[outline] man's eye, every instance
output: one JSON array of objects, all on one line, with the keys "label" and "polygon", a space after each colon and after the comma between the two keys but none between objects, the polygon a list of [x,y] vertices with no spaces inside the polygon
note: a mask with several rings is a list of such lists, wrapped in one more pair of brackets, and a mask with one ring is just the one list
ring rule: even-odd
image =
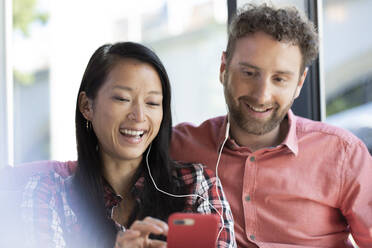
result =
[{"label": "man's eye", "polygon": [[277,77],[273,79],[275,80],[274,81],[281,83],[285,81],[283,78]]},{"label": "man's eye", "polygon": [[244,74],[248,76],[254,76],[254,72],[248,71],[243,71]]}]

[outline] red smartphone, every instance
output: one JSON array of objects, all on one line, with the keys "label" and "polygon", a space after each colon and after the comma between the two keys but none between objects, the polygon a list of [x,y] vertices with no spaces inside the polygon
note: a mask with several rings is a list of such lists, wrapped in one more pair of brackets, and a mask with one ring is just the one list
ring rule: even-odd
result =
[{"label": "red smartphone", "polygon": [[219,223],[220,217],[215,214],[208,214],[186,213],[174,213],[169,217],[168,222],[169,229],[167,239],[167,247],[170,248],[215,248],[217,243],[217,237],[219,229]]}]

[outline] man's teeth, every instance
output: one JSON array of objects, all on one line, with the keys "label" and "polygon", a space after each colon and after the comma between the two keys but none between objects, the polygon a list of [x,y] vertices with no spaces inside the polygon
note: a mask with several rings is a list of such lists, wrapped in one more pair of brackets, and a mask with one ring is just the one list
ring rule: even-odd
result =
[{"label": "man's teeth", "polygon": [[134,136],[140,136],[144,134],[144,131],[140,131],[125,129],[121,129],[120,131],[124,134]]},{"label": "man's teeth", "polygon": [[253,110],[257,112],[266,112],[269,108],[262,109],[253,107],[254,106],[249,105],[249,107]]}]

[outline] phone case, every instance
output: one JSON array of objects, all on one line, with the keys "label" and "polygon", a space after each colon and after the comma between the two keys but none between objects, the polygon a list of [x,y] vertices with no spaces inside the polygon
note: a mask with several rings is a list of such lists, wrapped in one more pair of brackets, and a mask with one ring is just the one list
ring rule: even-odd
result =
[{"label": "phone case", "polygon": [[185,213],[174,213],[169,217],[168,222],[169,229],[168,233],[167,242],[167,248],[215,248],[219,229],[219,216],[215,214],[207,214]]}]

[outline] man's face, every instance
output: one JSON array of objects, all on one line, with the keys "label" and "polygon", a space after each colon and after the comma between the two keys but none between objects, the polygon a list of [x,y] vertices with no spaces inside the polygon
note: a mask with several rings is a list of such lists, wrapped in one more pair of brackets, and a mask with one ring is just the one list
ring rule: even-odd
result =
[{"label": "man's face", "polygon": [[225,53],[223,56],[220,71],[220,79],[224,87],[225,99],[228,106],[230,121],[247,133],[258,135],[263,135],[277,128],[286,115],[294,100],[300,93],[301,88],[306,75],[306,71],[300,76],[300,71],[302,60],[302,56],[299,47],[289,43],[276,41],[270,36],[262,32],[258,32],[252,35],[238,39],[229,65],[226,64]]}]

